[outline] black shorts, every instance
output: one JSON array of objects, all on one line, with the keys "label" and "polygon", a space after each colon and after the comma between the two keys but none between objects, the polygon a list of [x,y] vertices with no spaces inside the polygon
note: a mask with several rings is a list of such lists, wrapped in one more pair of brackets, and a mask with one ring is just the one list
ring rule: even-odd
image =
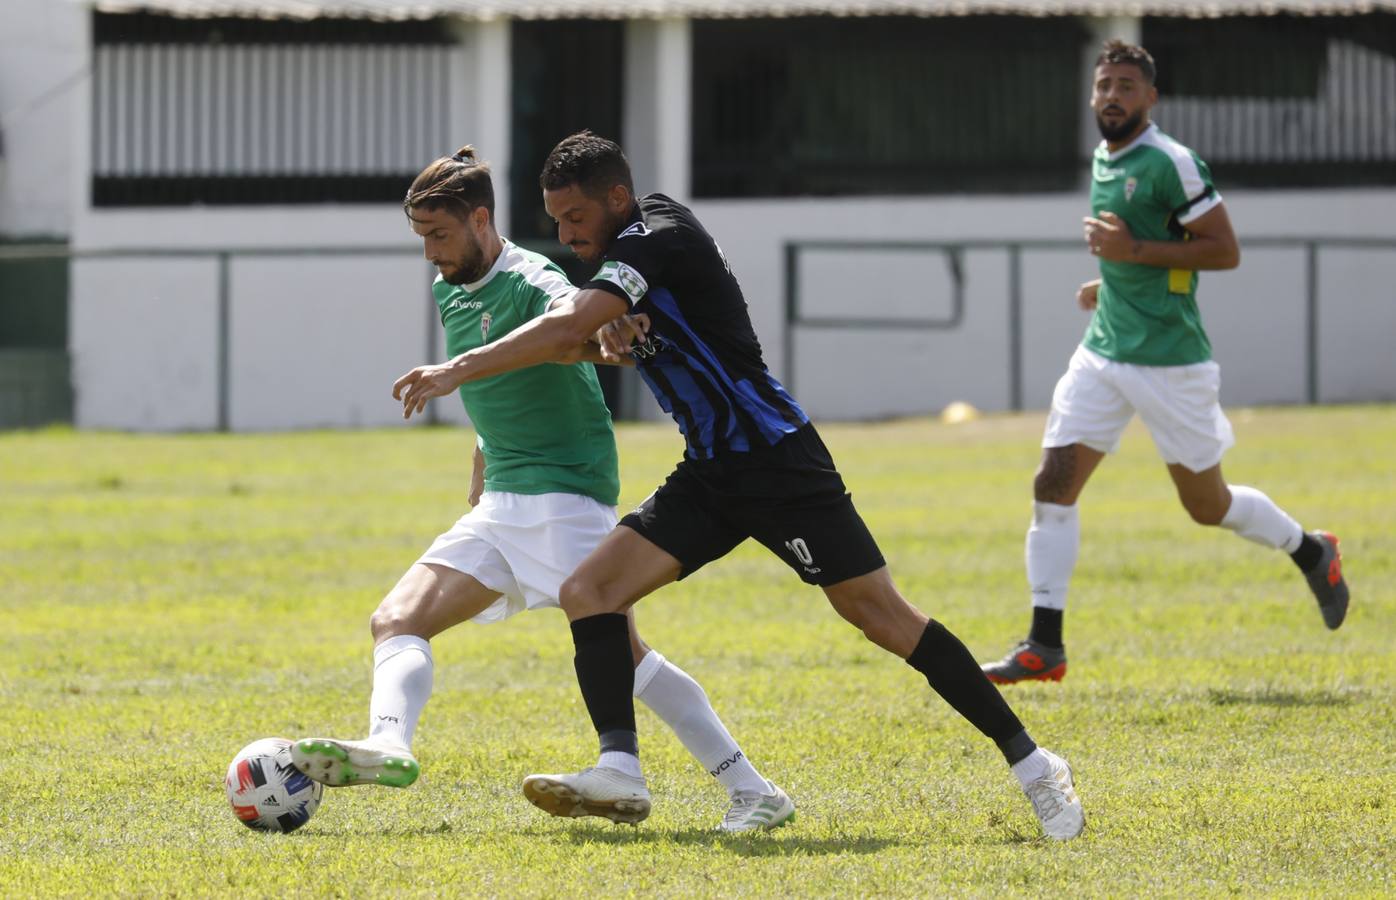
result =
[{"label": "black shorts", "polygon": [[726,554],[748,537],[756,539],[786,562],[806,583],[826,586],[875,571],[886,563],[851,499],[829,453],[812,424],[807,424],[772,447],[745,453],[728,453],[709,460],[683,459],[662,486],[620,522],[681,561],[680,579]]}]

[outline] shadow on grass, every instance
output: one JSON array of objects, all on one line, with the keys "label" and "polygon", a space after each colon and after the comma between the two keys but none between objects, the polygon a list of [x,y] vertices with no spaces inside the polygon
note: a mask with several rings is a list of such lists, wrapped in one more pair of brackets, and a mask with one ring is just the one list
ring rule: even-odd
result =
[{"label": "shadow on grass", "polygon": [[1322,689],[1298,690],[1283,690],[1271,687],[1260,687],[1248,689],[1208,689],[1208,700],[1215,706],[1244,705],[1286,707],[1346,706],[1361,698],[1358,693],[1349,689],[1340,690]]},{"label": "shadow on grass", "polygon": [[[564,830],[532,826],[509,831],[514,834],[539,841],[563,843],[579,846],[591,844],[618,846],[671,844],[712,849],[746,857],[814,856],[848,854],[860,855],[876,853],[886,849],[914,845],[923,846],[922,842],[897,838],[852,835],[834,838],[813,838],[801,836],[791,828],[747,834],[724,834],[709,828],[658,829],[651,827],[608,826],[600,823],[578,824]],[[1006,826],[991,815],[988,829],[973,844],[985,846],[1049,845],[1039,832]],[[473,836],[453,828],[447,821],[434,825],[387,828],[375,832],[377,837],[420,838],[438,836],[473,840]],[[303,840],[332,839],[363,836],[364,832],[356,826],[319,828],[294,835]]]},{"label": "shadow on grass", "polygon": [[904,846],[906,841],[879,837],[815,838],[802,837],[786,828],[775,831],[750,834],[722,834],[710,828],[694,828],[667,830],[617,827],[607,828],[603,827],[572,828],[562,832],[530,829],[524,832],[540,839],[559,838],[578,845],[593,844],[608,844],[618,846],[653,844],[671,844],[709,848],[747,857],[763,857],[852,854],[872,854],[890,847]]}]

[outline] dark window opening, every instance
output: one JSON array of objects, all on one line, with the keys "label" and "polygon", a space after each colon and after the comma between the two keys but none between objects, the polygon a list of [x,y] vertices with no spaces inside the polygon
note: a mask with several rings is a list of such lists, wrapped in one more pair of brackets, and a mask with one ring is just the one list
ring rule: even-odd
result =
[{"label": "dark window opening", "polygon": [[1396,14],[1381,13],[1338,17],[1271,16],[1206,19],[1145,18],[1141,39],[1157,62],[1160,103],[1152,116],[1164,131],[1195,150],[1210,165],[1218,184],[1264,187],[1396,184],[1396,58]]},{"label": "dark window opening", "polygon": [[444,20],[381,22],[349,19],[275,20],[225,18],[195,19],[144,13],[116,14],[93,12],[92,202],[94,206],[153,206],[203,204],[379,203],[400,200],[412,178],[428,161],[455,149],[448,120],[450,55],[458,50]]},{"label": "dark window opening", "polygon": [[1070,189],[1078,183],[1083,162],[1080,126],[1086,91],[1080,65],[1087,34],[1076,18],[977,17],[902,17],[705,20],[693,22],[693,190],[699,197],[737,197],[972,192],[1002,193]]}]

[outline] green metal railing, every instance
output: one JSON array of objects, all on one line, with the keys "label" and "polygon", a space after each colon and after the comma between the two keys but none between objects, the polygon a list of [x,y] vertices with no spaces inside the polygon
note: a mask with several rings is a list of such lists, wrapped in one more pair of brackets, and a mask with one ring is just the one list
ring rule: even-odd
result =
[{"label": "green metal railing", "polygon": [[[967,278],[963,262],[965,252],[972,250],[1006,251],[1008,276],[1008,319],[1006,341],[1008,349],[1010,409],[1023,409],[1023,313],[1022,252],[1040,250],[1081,251],[1081,239],[970,240],[953,242],[917,241],[835,241],[819,239],[787,241],[784,246],[785,261],[784,384],[794,393],[797,353],[796,331],[803,329],[877,330],[882,329],[945,331],[961,327]],[[944,318],[830,318],[804,314],[801,308],[800,255],[809,250],[847,252],[909,252],[943,254],[951,277],[951,314]],[[1302,250],[1305,262],[1305,344],[1306,402],[1319,402],[1319,254],[1322,249],[1372,249],[1396,251],[1396,238],[1261,237],[1242,240],[1243,249],[1273,248]]]}]

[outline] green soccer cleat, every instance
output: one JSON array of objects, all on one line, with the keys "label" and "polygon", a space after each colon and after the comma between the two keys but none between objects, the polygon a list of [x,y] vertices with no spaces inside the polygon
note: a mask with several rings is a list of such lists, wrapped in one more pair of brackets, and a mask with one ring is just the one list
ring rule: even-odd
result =
[{"label": "green soccer cleat", "polygon": [[793,822],[796,810],[793,802],[782,789],[767,781],[771,793],[740,792],[733,796],[731,805],[717,829],[723,832],[734,833],[758,830],[771,830]]},{"label": "green soccer cleat", "polygon": [[325,738],[310,738],[296,741],[291,748],[292,762],[297,769],[315,781],[333,787],[366,784],[374,784],[402,788],[411,785],[420,775],[420,766],[408,749],[390,744],[380,744],[367,741],[343,741]]},{"label": "green soccer cleat", "polygon": [[1328,532],[1318,531],[1309,533],[1311,537],[1323,547],[1323,555],[1319,564],[1304,575],[1316,599],[1325,624],[1329,630],[1336,630],[1344,621],[1349,603],[1349,591],[1342,574],[1338,537]]},{"label": "green soccer cleat", "polygon": [[990,681],[999,684],[1010,684],[1027,680],[1060,681],[1067,671],[1065,648],[1050,648],[1029,638],[1021,642],[1001,660],[983,665],[982,669]]}]

